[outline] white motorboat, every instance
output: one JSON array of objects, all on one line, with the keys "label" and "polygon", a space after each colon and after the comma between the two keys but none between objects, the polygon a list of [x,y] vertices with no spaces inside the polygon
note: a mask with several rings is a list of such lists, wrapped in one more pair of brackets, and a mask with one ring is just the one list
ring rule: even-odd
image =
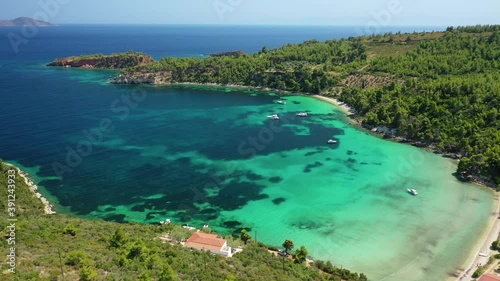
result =
[{"label": "white motorboat", "polygon": [[296,116],[301,117],[308,117],[308,113],[304,112],[300,112],[296,114]]},{"label": "white motorboat", "polygon": [[326,142],[329,144],[335,144],[339,141],[331,139],[330,139]]},{"label": "white motorboat", "polygon": [[283,100],[278,100],[277,103],[281,104],[285,104],[284,105],[287,103]]},{"label": "white motorboat", "polygon": [[407,191],[411,194],[415,196],[419,194],[418,193],[417,190],[413,189],[407,189]]},{"label": "white motorboat", "polygon": [[268,116],[267,117],[267,118],[274,119],[280,119],[278,115],[279,114],[273,114]]}]

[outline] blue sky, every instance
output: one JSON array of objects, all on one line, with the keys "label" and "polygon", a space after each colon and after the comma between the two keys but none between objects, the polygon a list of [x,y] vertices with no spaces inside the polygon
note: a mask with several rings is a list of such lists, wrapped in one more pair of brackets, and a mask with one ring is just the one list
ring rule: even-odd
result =
[{"label": "blue sky", "polygon": [[0,19],[11,19],[21,16],[47,18],[52,22],[61,24],[68,23],[142,24],[267,24],[290,25],[358,25],[363,26],[376,24],[396,26],[407,25],[426,25],[430,26],[443,25],[500,24],[500,0],[373,0],[218,0],[144,0],[140,1],[118,0],[0,0]]}]

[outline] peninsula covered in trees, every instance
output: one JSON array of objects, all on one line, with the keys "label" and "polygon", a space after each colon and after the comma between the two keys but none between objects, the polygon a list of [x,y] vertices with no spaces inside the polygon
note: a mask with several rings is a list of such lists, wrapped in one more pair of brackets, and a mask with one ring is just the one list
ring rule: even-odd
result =
[{"label": "peninsula covered in trees", "polygon": [[270,50],[266,47],[253,54],[240,54],[236,56],[217,56],[205,58],[167,58],[123,69],[111,82],[119,84],[146,84],[209,83],[267,88],[278,90],[326,95],[334,97],[352,106],[358,113],[355,117],[367,128],[383,126],[397,130],[397,134],[389,135],[460,159],[457,175],[461,179],[481,182],[497,188],[500,184],[500,71],[500,25],[481,26],[449,27],[445,32],[402,33],[365,36],[321,42],[313,40],[297,44],[290,44]]}]

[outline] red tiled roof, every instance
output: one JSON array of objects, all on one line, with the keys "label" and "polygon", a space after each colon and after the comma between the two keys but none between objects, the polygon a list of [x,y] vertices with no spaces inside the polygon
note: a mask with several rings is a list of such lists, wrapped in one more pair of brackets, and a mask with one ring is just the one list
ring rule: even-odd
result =
[{"label": "red tiled roof", "polygon": [[482,275],[479,279],[479,281],[500,281],[500,277],[496,275],[490,274],[486,274]]},{"label": "red tiled roof", "polygon": [[187,247],[199,249],[212,250],[220,251],[223,246],[226,242],[226,240],[220,238],[219,239],[217,235],[213,234],[208,234],[200,232],[196,232],[186,241],[185,246]]}]

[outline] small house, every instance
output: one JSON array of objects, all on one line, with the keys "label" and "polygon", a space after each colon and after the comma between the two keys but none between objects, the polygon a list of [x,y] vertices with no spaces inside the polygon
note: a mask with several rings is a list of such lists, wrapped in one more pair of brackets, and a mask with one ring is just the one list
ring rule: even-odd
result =
[{"label": "small house", "polygon": [[482,275],[479,279],[479,281],[500,281],[500,277],[496,275],[492,274],[486,274]]},{"label": "small house", "polygon": [[190,248],[206,251],[209,251],[216,254],[228,257],[232,257],[231,248],[232,247],[228,247],[226,240],[221,238],[215,234],[209,234],[201,232],[195,232],[186,242],[184,246]]}]

